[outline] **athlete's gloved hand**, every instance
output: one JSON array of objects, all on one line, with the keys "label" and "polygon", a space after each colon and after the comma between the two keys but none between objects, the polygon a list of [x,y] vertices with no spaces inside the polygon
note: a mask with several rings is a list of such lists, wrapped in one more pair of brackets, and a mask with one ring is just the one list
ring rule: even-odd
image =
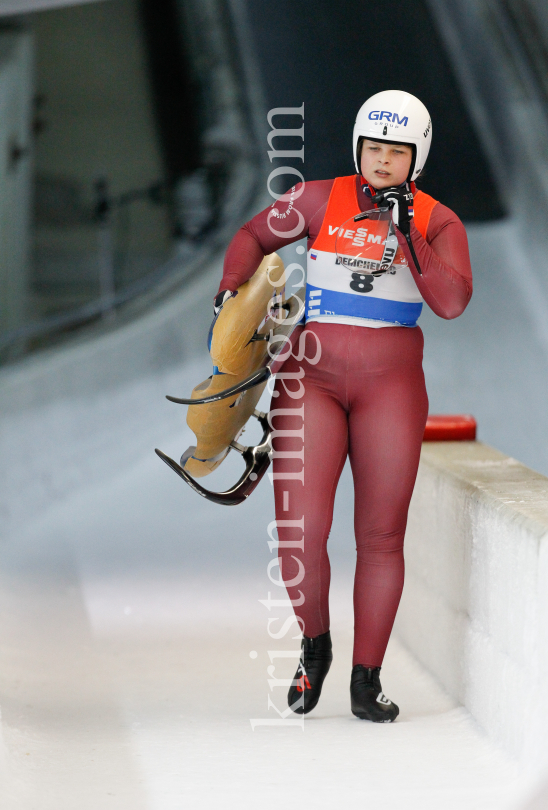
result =
[{"label": "athlete's gloved hand", "polygon": [[213,310],[216,317],[226,302],[231,298],[235,297],[238,293],[237,291],[233,292],[229,290],[221,290],[216,296],[214,300]]},{"label": "athlete's gloved hand", "polygon": [[233,292],[229,290],[222,290],[215,296],[213,304],[214,317],[209,329],[207,341],[208,349],[210,352],[211,348],[213,330],[218,316],[226,302],[237,295],[238,291]]},{"label": "athlete's gloved hand", "polygon": [[379,191],[376,195],[372,197],[372,201],[379,205],[389,205],[391,208],[393,221],[400,231],[406,236],[410,235],[410,226],[413,215],[413,195],[408,184],[406,182],[403,186],[391,187]]}]

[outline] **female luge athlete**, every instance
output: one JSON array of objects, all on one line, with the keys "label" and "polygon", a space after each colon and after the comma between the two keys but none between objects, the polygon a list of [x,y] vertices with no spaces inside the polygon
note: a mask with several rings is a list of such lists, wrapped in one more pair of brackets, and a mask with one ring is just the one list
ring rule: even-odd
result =
[{"label": "female luge athlete", "polygon": [[[315,707],[332,660],[328,597],[331,571],[327,551],[336,487],[348,454],[354,479],[357,559],[354,587],[355,632],[351,684],[351,710],[359,718],[391,723],[400,709],[382,694],[379,674],[400,599],[404,578],[403,543],[409,504],[416,477],[428,406],[422,367],[423,335],[416,323],[424,300],[439,317],[450,319],[461,315],[471,298],[472,282],[466,232],[456,214],[415,187],[414,181],[425,166],[433,133],[427,109],[417,98],[403,91],[384,91],[372,97],[359,109],[352,142],[357,175],[297,185],[276,204],[254,217],[235,236],[227,251],[217,308],[253,274],[264,256],[307,235],[308,239],[306,332],[313,332],[321,345],[321,359],[315,364],[289,357],[282,370],[298,377],[304,367],[304,394],[296,403],[288,378],[275,383],[275,429],[284,433],[274,438],[274,484],[281,573],[303,629],[302,657],[287,699],[296,713],[307,713]],[[401,261],[385,274],[358,273],[338,260],[335,241],[342,223],[381,204],[391,206]],[[303,423],[291,410],[304,402],[304,446],[298,435]],[[299,528],[286,527],[289,521],[300,521],[304,515],[304,544]]]}]

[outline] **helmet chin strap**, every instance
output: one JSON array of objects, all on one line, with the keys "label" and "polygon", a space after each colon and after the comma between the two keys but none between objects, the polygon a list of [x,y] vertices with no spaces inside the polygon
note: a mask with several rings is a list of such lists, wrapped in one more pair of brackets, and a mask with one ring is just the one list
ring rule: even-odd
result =
[{"label": "helmet chin strap", "polygon": [[[377,191],[360,173],[360,182],[362,189],[363,193],[367,196],[372,197],[376,195]],[[377,207],[376,203],[374,206]]]},{"label": "helmet chin strap", "polygon": [[[376,194],[383,189],[377,189],[371,184],[360,174],[360,180],[362,187],[362,191],[368,196],[372,197],[376,195]],[[414,181],[409,182],[409,184],[407,180],[399,186],[404,186],[408,183],[411,191],[414,196],[417,191],[416,185]],[[377,207],[377,204],[374,204],[375,208]]]}]

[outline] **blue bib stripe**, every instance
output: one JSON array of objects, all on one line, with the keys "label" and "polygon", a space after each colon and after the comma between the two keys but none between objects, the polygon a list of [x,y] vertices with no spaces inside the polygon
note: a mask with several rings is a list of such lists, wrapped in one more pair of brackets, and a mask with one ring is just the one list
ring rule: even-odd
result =
[{"label": "blue bib stripe", "polygon": [[396,301],[370,296],[339,292],[327,289],[322,289],[307,283],[306,292],[306,318],[309,319],[323,315],[330,316],[342,316],[384,321],[407,327],[415,327],[422,310],[423,303],[411,303]]}]

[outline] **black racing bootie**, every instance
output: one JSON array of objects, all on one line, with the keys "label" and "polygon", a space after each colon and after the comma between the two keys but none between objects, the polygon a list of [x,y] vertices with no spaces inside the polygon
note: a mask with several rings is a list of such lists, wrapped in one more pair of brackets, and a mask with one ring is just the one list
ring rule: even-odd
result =
[{"label": "black racing bootie", "polygon": [[393,722],[399,714],[399,707],[383,695],[380,679],[380,667],[367,668],[359,664],[353,667],[350,688],[352,713],[357,717],[379,723]]},{"label": "black racing bootie", "polygon": [[300,662],[295,675],[293,684],[290,688],[288,694],[288,704],[292,711],[298,714],[306,714],[315,708],[319,700],[323,682],[330,668],[333,659],[330,632],[327,632],[315,638],[303,637]]}]

